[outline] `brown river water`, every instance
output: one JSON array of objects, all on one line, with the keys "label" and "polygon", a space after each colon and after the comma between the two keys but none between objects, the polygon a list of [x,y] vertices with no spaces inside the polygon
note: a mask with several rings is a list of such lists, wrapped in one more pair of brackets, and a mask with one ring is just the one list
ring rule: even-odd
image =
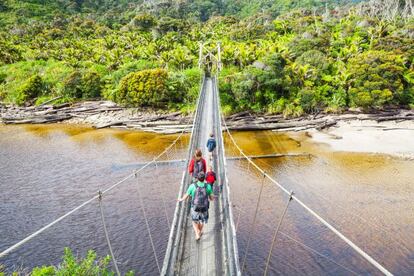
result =
[{"label": "brown river water", "polygon": [[[289,190],[293,190],[297,196],[374,258],[396,275],[414,275],[414,162],[387,155],[333,151],[329,146],[315,142],[303,133],[289,134],[262,132],[233,132],[236,140],[248,155],[295,153],[306,153],[311,155],[281,157],[255,160],[258,164]],[[96,194],[98,190],[107,188],[127,175],[142,162],[149,161],[175,139],[177,135],[161,135],[112,129],[96,130],[85,127],[60,125],[0,126],[0,252]],[[103,202],[105,216],[113,248],[122,273],[133,269],[140,275],[154,275],[158,273],[137,191],[141,190],[159,261],[163,260],[180,181],[184,167],[183,161],[148,169],[105,195]],[[378,271],[293,200],[289,206],[276,241],[270,265],[270,275],[348,275],[352,274],[381,275]],[[84,256],[88,249],[95,249],[100,257],[109,254],[101,222],[98,202],[94,202],[57,224],[1,260],[5,271],[26,271],[34,266],[57,264],[61,259],[64,247],[69,246],[77,256]],[[240,259],[244,257],[248,237],[253,227],[252,223],[262,176],[244,161],[229,160],[227,164],[237,229]],[[270,181],[265,180],[254,233],[247,255],[245,275],[262,275],[273,233],[288,198]],[[165,159],[185,159],[189,136],[184,136]],[[227,138],[226,154],[231,157],[240,155]]]}]

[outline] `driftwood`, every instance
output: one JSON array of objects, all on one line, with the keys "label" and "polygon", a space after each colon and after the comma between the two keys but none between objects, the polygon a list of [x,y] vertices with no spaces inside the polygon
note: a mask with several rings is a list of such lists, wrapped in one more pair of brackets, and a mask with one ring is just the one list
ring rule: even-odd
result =
[{"label": "driftwood", "polygon": [[[76,117],[83,118],[91,115],[92,112],[96,114],[105,112],[122,110],[122,108],[115,106],[112,107],[108,106],[107,102],[90,102],[71,104],[67,103],[56,105],[47,105],[48,101],[39,106],[23,107],[16,107],[14,106],[2,108],[0,115],[1,121],[5,124],[34,124],[51,123],[63,121]],[[59,99],[59,97],[50,100],[50,102]]]},{"label": "driftwood", "polygon": [[[50,123],[63,121],[74,118],[78,121],[94,123],[97,129],[109,127],[127,129],[133,129],[168,134],[191,131],[192,118],[182,116],[181,112],[162,114],[137,113],[133,118],[131,114],[122,113],[126,110],[112,102],[106,101],[89,101],[80,103],[52,105],[45,103],[41,106],[19,107],[0,104],[0,121],[6,124],[29,124]],[[370,120],[379,122],[405,120],[414,120],[414,112],[410,111],[398,110],[393,109],[388,111],[382,111],[372,114],[350,113],[339,115],[329,115],[319,114],[290,119],[286,119],[281,115],[272,115],[268,116],[261,114],[257,115],[253,115],[248,111],[241,112],[227,117],[225,120],[230,130],[261,130],[284,131],[300,131],[312,128],[322,130],[334,126],[338,121],[359,120]]]},{"label": "driftwood", "polygon": [[40,106],[45,106],[47,104],[62,98],[64,96],[60,96],[53,98],[39,105]]},{"label": "driftwood", "polygon": [[399,120],[414,120],[414,116],[393,116],[389,117],[380,117],[375,120],[378,122],[390,121]]},{"label": "driftwood", "polygon": [[[325,126],[329,123],[326,119],[320,119],[316,120],[308,120],[292,122],[275,123],[263,124],[246,124],[248,125],[232,124],[228,125],[229,130],[272,130],[279,129],[294,128],[308,126],[313,126],[318,127]],[[330,126],[336,124],[336,121],[332,121],[331,123],[330,121]]]},{"label": "driftwood", "polygon": [[[260,159],[271,158],[290,157],[311,157],[312,155],[308,153],[287,153],[285,154],[276,154],[258,155],[248,156],[249,159]],[[240,157],[231,157],[225,158],[228,160],[242,160],[246,158],[242,156],[238,156]]]}]

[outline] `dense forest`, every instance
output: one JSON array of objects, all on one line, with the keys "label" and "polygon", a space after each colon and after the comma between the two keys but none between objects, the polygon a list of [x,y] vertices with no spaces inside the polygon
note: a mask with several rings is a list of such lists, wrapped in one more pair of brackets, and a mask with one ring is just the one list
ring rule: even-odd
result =
[{"label": "dense forest", "polygon": [[220,75],[220,89],[223,110],[227,114],[243,110],[272,113],[282,113],[286,116],[299,116],[305,113],[326,112],[341,112],[353,107],[366,111],[391,107],[414,108],[414,1],[381,0],[361,1],[228,0],[193,1],[73,0],[28,0],[24,1],[4,0],[0,2],[0,101],[21,105],[40,104],[52,98],[60,97],[57,102],[72,101],[83,99],[105,98],[127,106],[178,109],[187,109],[192,107],[197,94],[201,72],[198,68],[199,41],[213,49],[218,41],[221,42],[223,69]]}]

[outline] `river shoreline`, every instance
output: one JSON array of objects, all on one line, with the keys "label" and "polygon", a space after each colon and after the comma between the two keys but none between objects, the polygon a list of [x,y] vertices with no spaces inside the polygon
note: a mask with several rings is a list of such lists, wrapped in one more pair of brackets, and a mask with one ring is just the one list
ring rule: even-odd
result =
[{"label": "river shoreline", "polygon": [[[98,129],[103,128],[115,128],[153,132],[163,134],[171,134],[191,131],[192,121],[192,116],[178,112],[171,113],[167,111],[138,108],[126,108],[109,101],[85,101],[72,104],[50,105],[22,107],[0,104],[0,124],[36,124],[59,123],[83,125],[87,125]],[[230,130],[247,131],[264,130],[288,132],[300,132],[304,131],[313,132],[328,132],[330,137],[340,138],[344,131],[336,131],[342,129],[353,126],[366,129],[377,129],[383,132],[393,130],[414,130],[414,110],[393,109],[374,113],[348,112],[341,114],[327,114],[305,115],[301,117],[288,119],[280,115],[253,114],[247,111],[230,115],[225,118],[227,126]]]}]

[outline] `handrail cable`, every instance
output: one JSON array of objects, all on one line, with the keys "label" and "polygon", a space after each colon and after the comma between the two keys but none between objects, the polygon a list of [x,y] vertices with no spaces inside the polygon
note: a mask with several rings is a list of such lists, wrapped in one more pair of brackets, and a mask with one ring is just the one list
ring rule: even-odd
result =
[{"label": "handrail cable", "polygon": [[[7,255],[32,239],[51,227],[65,218],[71,215],[80,209],[89,204],[95,200],[98,199],[99,195],[96,195],[74,208],[70,211],[61,216],[45,226],[36,231],[28,236],[0,253],[0,258],[1,258]],[[172,148],[173,145],[183,136],[185,132],[188,128],[184,128],[178,137],[162,152],[138,170],[128,175],[124,178],[118,182],[109,187],[103,191],[102,190],[102,195],[110,191],[145,169],[156,162],[159,158]]]},{"label": "handrail cable", "polygon": [[[370,263],[379,270],[385,275],[394,275],[380,264],[344,235],[309,207],[298,198],[295,196],[291,197],[298,203],[306,210],[316,218],[329,229],[333,232]],[[222,120],[228,134],[231,140],[239,151],[248,161],[252,165],[259,171],[265,175],[270,181],[276,185],[283,191],[287,194],[290,194],[290,192],[273,178],[259,167],[259,166],[246,155],[238,145],[230,132],[222,114]]]}]

